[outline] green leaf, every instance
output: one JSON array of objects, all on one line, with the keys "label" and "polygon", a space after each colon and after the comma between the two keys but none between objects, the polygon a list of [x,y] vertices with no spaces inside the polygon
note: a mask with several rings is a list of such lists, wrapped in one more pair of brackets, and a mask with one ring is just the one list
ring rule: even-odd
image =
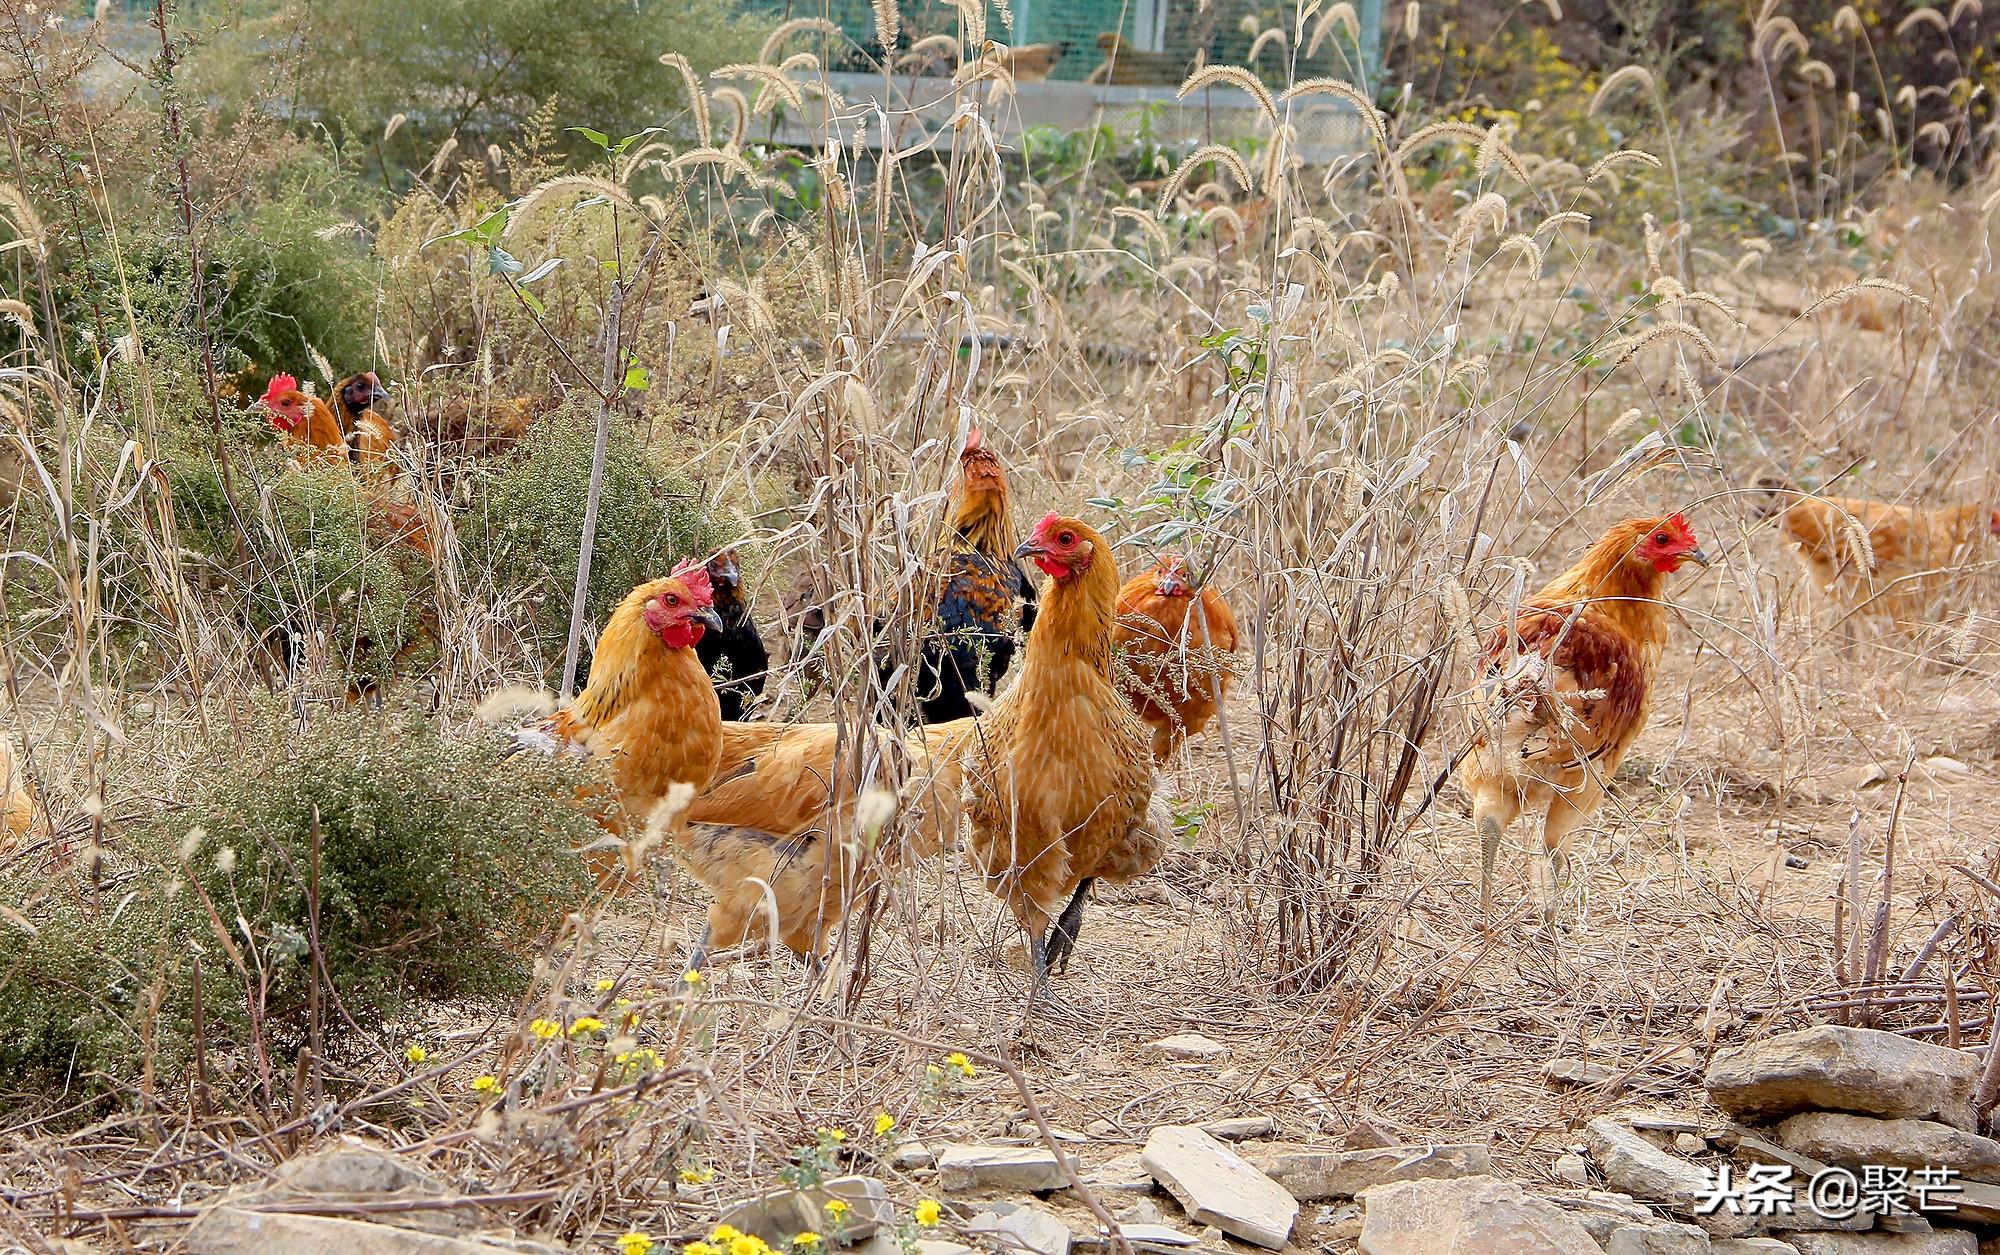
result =
[{"label": "green leaf", "polygon": [[444,241],[464,242],[480,246],[491,247],[499,240],[507,225],[512,206],[504,205],[490,213],[470,227],[437,236],[425,242],[425,247]]},{"label": "green leaf", "polygon": [[525,288],[517,287],[513,290],[523,303],[539,317],[546,317],[546,310],[542,302],[533,294]]},{"label": "green leaf", "polygon": [[601,149],[608,152],[612,150],[610,138],[606,133],[586,127],[572,126],[564,129],[569,132],[577,134]]},{"label": "green leaf", "polygon": [[649,127],[641,131],[625,137],[620,140],[609,150],[614,154],[621,155],[628,151],[635,142],[661,132],[664,128],[656,127]]},{"label": "green leaf", "polygon": [[532,271],[522,276],[516,281],[523,285],[535,283],[549,274],[563,262],[562,257],[555,257],[546,261]]},{"label": "green leaf", "polygon": [[634,365],[629,367],[624,377],[623,385],[626,390],[633,391],[647,391],[650,386],[650,372],[642,366]]},{"label": "green leaf", "polygon": [[488,254],[489,274],[497,275],[504,274],[520,274],[525,268],[524,264],[498,245],[490,246]]}]

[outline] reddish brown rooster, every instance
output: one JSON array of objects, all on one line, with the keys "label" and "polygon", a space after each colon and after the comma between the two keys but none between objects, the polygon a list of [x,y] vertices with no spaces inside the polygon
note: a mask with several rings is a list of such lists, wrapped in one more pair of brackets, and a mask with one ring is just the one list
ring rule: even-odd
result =
[{"label": "reddish brown rooster", "polygon": [[1675,515],[1627,520],[1609,529],[1574,566],[1522,604],[1487,640],[1472,693],[1471,746],[1458,769],[1482,843],[1481,906],[1490,909],[1492,871],[1504,830],[1525,810],[1542,815],[1542,855],[1538,865],[1545,916],[1553,919],[1565,839],[1602,804],[1608,783],[1646,723],[1654,673],[1666,636],[1665,577],[1690,561],[1706,566],[1709,561],[1683,517]]},{"label": "reddish brown rooster", "polygon": [[1232,679],[1228,658],[1238,647],[1238,627],[1226,602],[1212,586],[1198,580],[1184,555],[1164,555],[1153,568],[1129,581],[1119,590],[1114,644],[1124,665],[1119,674],[1120,687],[1152,731],[1154,761],[1163,763],[1186,739],[1201,732],[1212,719]]}]

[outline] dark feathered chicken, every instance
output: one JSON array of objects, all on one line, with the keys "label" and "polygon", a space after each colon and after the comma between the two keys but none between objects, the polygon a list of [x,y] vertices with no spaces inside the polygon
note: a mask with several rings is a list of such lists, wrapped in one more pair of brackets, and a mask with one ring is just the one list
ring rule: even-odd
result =
[{"label": "dark feathered chicken", "polygon": [[[960,460],[960,476],[948,525],[935,554],[942,584],[934,623],[921,642],[916,693],[924,723],[939,723],[968,717],[976,713],[967,696],[971,690],[993,695],[1016,657],[1016,633],[1032,629],[1036,591],[1012,555],[1014,546],[1008,486],[1004,469],[975,428],[969,435]],[[886,677],[893,665],[886,657],[881,663]]]},{"label": "dark feathered chicken", "polygon": [[713,591],[713,607],[723,623],[721,630],[705,633],[695,647],[700,661],[713,680],[724,721],[740,722],[764,691],[770,657],[743,595],[740,565],[734,549],[724,549],[708,562],[707,569]]}]

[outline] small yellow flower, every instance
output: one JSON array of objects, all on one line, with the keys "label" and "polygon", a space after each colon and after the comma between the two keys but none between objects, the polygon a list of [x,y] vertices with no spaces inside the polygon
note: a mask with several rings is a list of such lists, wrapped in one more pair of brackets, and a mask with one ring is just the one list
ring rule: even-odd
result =
[{"label": "small yellow flower", "polygon": [[938,1064],[928,1064],[926,1067],[926,1075],[928,1080],[934,1084],[941,1081],[943,1077],[943,1070]]},{"label": "small yellow flower", "polygon": [[655,1248],[655,1241],[642,1232],[634,1230],[626,1233],[617,1239],[617,1245],[622,1255],[646,1255]]},{"label": "small yellow flower", "polygon": [[683,1183],[691,1185],[706,1184],[714,1179],[715,1173],[712,1168],[704,1167],[697,1168],[692,1167],[680,1169],[679,1178]]},{"label": "small yellow flower", "polygon": [[961,1051],[952,1053],[946,1057],[946,1064],[957,1069],[966,1079],[975,1076],[975,1068],[968,1055]]},{"label": "small yellow flower", "polygon": [[838,1198],[828,1199],[824,1205],[824,1209],[827,1215],[836,1221],[842,1219],[850,1210],[850,1206],[845,1200]]},{"label": "small yellow flower", "polygon": [[827,1126],[819,1126],[817,1133],[819,1137],[837,1143],[844,1142],[847,1136],[844,1130]]},{"label": "small yellow flower", "polygon": [[711,1232],[708,1239],[709,1243],[727,1244],[742,1236],[738,1230],[731,1226],[724,1224],[719,1224]]},{"label": "small yellow flower", "polygon": [[471,1089],[478,1093],[493,1093],[498,1091],[500,1087],[497,1078],[490,1074],[484,1074],[475,1078],[471,1083]]},{"label": "small yellow flower", "polygon": [[413,1064],[422,1064],[428,1059],[428,1053],[425,1048],[418,1044],[412,1042],[404,1052],[406,1060]]},{"label": "small yellow flower", "polygon": [[935,1227],[941,1220],[941,1206],[935,1199],[924,1199],[919,1201],[914,1211],[914,1216],[918,1224],[925,1227]]},{"label": "small yellow flower", "polygon": [[683,1246],[682,1255],[722,1255],[717,1247],[706,1241],[694,1241]]},{"label": "small yellow flower", "polygon": [[802,1249],[815,1249],[822,1243],[821,1235],[812,1231],[805,1231],[794,1236],[791,1243],[794,1247]]},{"label": "small yellow flower", "polygon": [[562,1031],[560,1023],[554,1020],[546,1018],[536,1018],[529,1026],[530,1031],[535,1037],[545,1040],[555,1037]]},{"label": "small yellow flower", "polygon": [[699,970],[689,969],[683,973],[682,981],[689,986],[697,988],[704,983],[705,977]]},{"label": "small yellow flower", "polygon": [[581,1035],[601,1031],[604,1027],[603,1021],[593,1016],[580,1016],[572,1024],[569,1031],[572,1036]]},{"label": "small yellow flower", "polygon": [[611,978],[605,978],[598,980],[595,984],[596,991],[605,992],[611,990],[615,985],[615,980]]},{"label": "small yellow flower", "polygon": [[766,1243],[761,1239],[751,1235],[740,1235],[729,1241],[728,1247],[729,1255],[764,1255],[769,1249]]},{"label": "small yellow flower", "polygon": [[894,1117],[885,1111],[880,1111],[874,1116],[873,1127],[874,1136],[880,1137],[884,1136],[894,1128],[896,1122]]}]

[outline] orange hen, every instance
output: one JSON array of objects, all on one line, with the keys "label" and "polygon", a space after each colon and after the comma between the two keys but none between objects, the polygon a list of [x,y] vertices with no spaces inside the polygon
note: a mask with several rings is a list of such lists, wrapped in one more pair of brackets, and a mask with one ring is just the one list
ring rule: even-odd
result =
[{"label": "orange hen", "polygon": [[1553,917],[1566,837],[1602,804],[1608,783],[1645,725],[1652,696],[1652,678],[1666,638],[1665,577],[1690,561],[1706,566],[1708,560],[1683,517],[1675,515],[1627,520],[1612,527],[1564,574],[1521,603],[1517,613],[1494,629],[1483,649],[1471,695],[1471,746],[1458,769],[1482,843],[1481,907],[1490,909],[1492,869],[1504,831],[1524,810],[1542,817],[1542,853],[1538,864],[1545,916]]},{"label": "orange hen", "polygon": [[1154,774],[1149,731],[1114,685],[1111,673],[1112,630],[1120,581],[1110,546],[1102,536],[1078,520],[1051,514],[1042,519],[1014,556],[1031,558],[1050,578],[1019,674],[988,711],[952,739],[945,752],[962,756],[970,847],[993,887],[1027,935],[1036,991],[1043,992],[1050,970],[1064,967],[1077,939],[1088,889],[1096,879],[1127,881],[1157,866],[1166,849],[1162,823],[1150,812]]},{"label": "orange hen", "polygon": [[295,376],[280,372],[272,377],[259,403],[267,412],[268,419],[287,445],[309,460],[323,463],[344,464],[348,461],[348,451],[338,419],[323,400],[302,390]]},{"label": "orange hen", "polygon": [[[693,563],[664,578],[639,585],[614,610],[596,644],[587,685],[565,709],[514,734],[522,747],[592,756],[606,763],[625,817],[645,824],[678,784],[699,792],[714,778],[721,755],[721,723],[715,690],[694,649],[703,632],[718,625],[704,568]],[[624,824],[613,819],[605,825],[619,832]]]},{"label": "orange hen", "polygon": [[1779,514],[1780,531],[1816,586],[1849,613],[1887,612],[1900,631],[1911,632],[1935,615],[1950,590],[1953,568],[1964,565],[1984,538],[2000,535],[2000,510],[1974,504],[1928,510],[1858,498],[1801,496]]},{"label": "orange hen", "polygon": [[1212,719],[1232,680],[1228,657],[1238,648],[1238,629],[1233,614],[1218,591],[1196,579],[1185,556],[1167,554],[1148,571],[1127,582],[1118,593],[1114,644],[1125,666],[1119,677],[1121,689],[1151,729],[1154,761],[1165,762],[1187,738],[1200,733]]}]

